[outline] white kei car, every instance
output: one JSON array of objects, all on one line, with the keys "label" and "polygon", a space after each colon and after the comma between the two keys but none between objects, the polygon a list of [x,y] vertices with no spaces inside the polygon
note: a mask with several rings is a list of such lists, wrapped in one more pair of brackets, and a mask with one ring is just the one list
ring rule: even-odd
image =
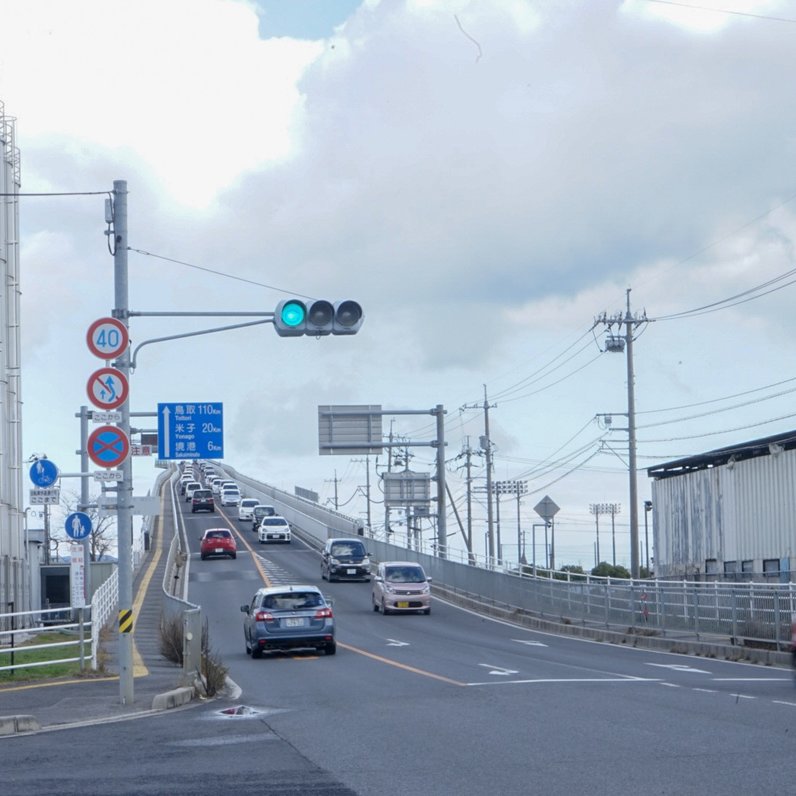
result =
[{"label": "white kei car", "polygon": [[258,505],[259,501],[254,498],[242,498],[238,506],[238,520],[251,521],[252,519],[254,506]]}]

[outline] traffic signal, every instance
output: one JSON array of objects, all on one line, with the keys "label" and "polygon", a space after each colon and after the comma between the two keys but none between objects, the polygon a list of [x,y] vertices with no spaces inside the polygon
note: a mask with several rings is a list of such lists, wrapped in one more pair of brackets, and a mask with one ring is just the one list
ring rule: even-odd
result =
[{"label": "traffic signal", "polygon": [[288,337],[307,335],[311,336],[340,335],[352,335],[358,332],[364,319],[362,308],[357,302],[350,300],[339,301],[334,304],[326,300],[305,301],[298,299],[287,299],[279,303],[274,314],[274,326],[279,336]]}]

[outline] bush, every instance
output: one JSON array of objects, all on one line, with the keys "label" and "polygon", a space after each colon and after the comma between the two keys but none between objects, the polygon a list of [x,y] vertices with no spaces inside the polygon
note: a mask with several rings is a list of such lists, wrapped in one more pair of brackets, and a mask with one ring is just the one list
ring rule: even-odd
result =
[{"label": "bush", "polygon": [[603,561],[591,570],[592,575],[597,576],[619,578],[630,579],[630,573],[625,567],[618,565],[613,565]]}]

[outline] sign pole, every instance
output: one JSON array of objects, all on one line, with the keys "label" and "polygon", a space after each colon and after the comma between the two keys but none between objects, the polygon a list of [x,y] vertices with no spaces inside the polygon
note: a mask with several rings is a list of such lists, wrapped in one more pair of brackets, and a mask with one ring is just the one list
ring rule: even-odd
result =
[{"label": "sign pole", "polygon": [[[132,642],[132,627],[135,619],[132,615],[133,594],[132,581],[132,459],[128,456],[120,467],[122,478],[117,487],[117,545],[119,581],[119,650],[120,702],[126,705],[134,703],[134,688]],[[127,181],[115,179],[113,191],[113,222],[114,282],[115,304],[112,316],[121,322],[127,328],[129,324],[127,194]],[[128,393],[128,399],[121,407],[122,418],[118,428],[130,439],[130,398]],[[128,347],[121,354],[115,364],[125,379],[130,376],[130,352]]]},{"label": "sign pole", "polygon": [[[88,473],[88,453],[87,448],[88,426],[88,409],[84,404],[80,409],[80,434],[81,438],[80,451],[81,473]],[[90,535],[83,539],[85,570],[85,604],[90,605],[92,596],[91,589],[91,542]],[[87,476],[81,476],[80,501],[77,511],[87,511],[89,503],[89,485]]]}]

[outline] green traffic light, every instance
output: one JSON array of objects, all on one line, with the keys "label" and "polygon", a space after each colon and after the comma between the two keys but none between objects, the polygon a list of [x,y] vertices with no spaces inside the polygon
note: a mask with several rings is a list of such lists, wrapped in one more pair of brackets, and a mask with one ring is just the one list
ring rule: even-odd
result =
[{"label": "green traffic light", "polygon": [[295,327],[300,325],[305,321],[306,311],[304,306],[301,302],[295,301],[289,301],[281,308],[281,320],[287,327]]}]

